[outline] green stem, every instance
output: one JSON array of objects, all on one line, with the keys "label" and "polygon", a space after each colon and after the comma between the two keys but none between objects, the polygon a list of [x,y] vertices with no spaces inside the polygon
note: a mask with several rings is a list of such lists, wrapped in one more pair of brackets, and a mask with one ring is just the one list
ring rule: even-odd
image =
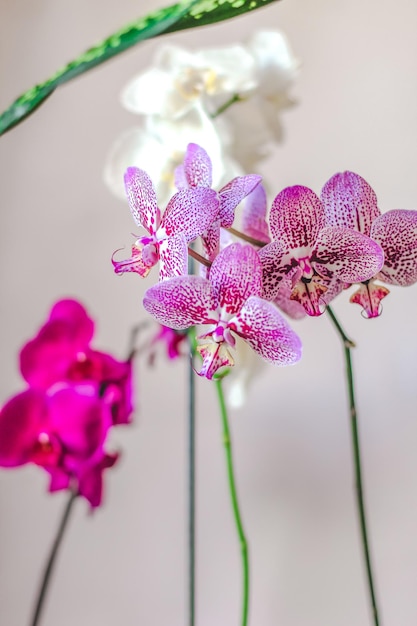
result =
[{"label": "green stem", "polygon": [[220,379],[215,381],[218,397],[223,427],[223,439],[226,455],[229,487],[236,527],[238,534],[241,550],[243,577],[243,591],[242,614],[241,626],[246,626],[248,622],[249,596],[249,566],[248,547],[243,527],[237,496],[235,479],[234,475],[230,431],[228,421],[227,410],[222,385],[222,380]]},{"label": "green stem", "polygon": [[193,327],[188,330],[188,338],[190,354],[188,369],[188,473],[188,579],[188,622],[189,626],[195,626],[195,518],[195,497],[196,493],[195,474],[196,455],[195,454],[195,375],[193,364],[196,340],[195,335],[195,328]]},{"label": "green stem", "polygon": [[344,348],[346,374],[349,402],[352,442],[355,474],[356,494],[364,560],[366,568],[369,596],[372,609],[373,621],[374,626],[379,626],[379,615],[375,589],[374,578],[372,569],[368,535],[365,508],[360,447],[356,405],[353,371],[351,355],[351,350],[356,344],[348,337],[340,324],[330,306],[327,306],[327,312],[339,335],[342,340]]},{"label": "green stem", "polygon": [[213,119],[217,118],[219,116],[234,104],[241,101],[246,99],[238,94],[234,94],[233,96],[222,105],[213,113],[209,116]]},{"label": "green stem", "polygon": [[73,506],[78,494],[75,492],[71,491],[66,505],[61,520],[44,572],[35,607],[31,621],[31,626],[37,626],[39,622],[49,586],[49,584],[56,560],[57,555],[68,523]]}]

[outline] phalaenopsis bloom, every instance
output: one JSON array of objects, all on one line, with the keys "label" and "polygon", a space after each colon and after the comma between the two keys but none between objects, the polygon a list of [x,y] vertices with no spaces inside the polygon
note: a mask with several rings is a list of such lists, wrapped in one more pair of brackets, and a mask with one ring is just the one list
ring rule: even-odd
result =
[{"label": "phalaenopsis bloom", "polygon": [[262,299],[262,268],[256,250],[250,246],[235,243],[225,248],[215,259],[210,269],[209,279],[198,276],[181,276],[160,282],[146,291],[144,298],[144,308],[162,324],[177,329],[184,329],[196,325],[209,325],[208,331],[200,336],[198,350],[204,360],[199,374],[210,379],[222,366],[233,366],[234,362],[231,351],[235,345],[235,334],[241,337],[266,361],[279,365],[286,365],[294,363],[301,357],[301,342],[277,310],[274,305]]},{"label": "phalaenopsis bloom", "polygon": [[30,463],[34,463],[44,468],[50,475],[50,491],[73,489],[88,500],[92,507],[100,506],[102,498],[102,474],[104,469],[113,466],[119,454],[107,452],[105,448],[106,439],[110,428],[115,425],[129,423],[133,409],[132,403],[131,360],[119,361],[107,353],[96,351],[90,345],[94,331],[94,323],[80,303],[74,300],[61,300],[52,307],[48,320],[41,328],[38,334],[23,347],[20,354],[20,367],[22,375],[28,384],[28,388],[8,401],[0,411],[0,465],[4,467],[15,467]]},{"label": "phalaenopsis bloom", "polygon": [[381,246],[368,236],[345,225],[330,225],[326,218],[325,207],[316,194],[309,188],[302,186],[293,186],[285,189],[278,194],[272,205],[270,213],[270,225],[273,241],[265,246],[259,253],[263,267],[263,296],[270,300],[275,299],[283,286],[286,290],[290,281],[291,289],[291,298],[301,303],[309,315],[320,315],[329,301],[339,293],[345,283],[361,282],[369,279],[382,269],[384,256]]},{"label": "phalaenopsis bloom", "polygon": [[162,279],[186,273],[188,256],[187,248],[188,244],[202,234],[217,217],[219,204],[216,192],[208,188],[182,189],[171,198],[162,216],[158,205],[155,191],[151,180],[145,171],[135,167],[129,167],[125,174],[125,186],[130,209],[136,225],[143,227],[149,234],[138,239],[132,247],[132,257],[123,261],[112,261],[116,273],[135,272],[145,278],[152,267],[160,261],[159,277]]},{"label": "phalaenopsis bloom", "polygon": [[374,190],[361,176],[348,171],[333,176],[323,187],[321,198],[325,207],[327,223],[340,227],[348,227],[369,236],[380,245],[384,253],[384,263],[381,269],[362,281],[348,281],[362,283],[350,300],[361,305],[367,317],[377,317],[381,312],[380,302],[390,291],[374,281],[378,280],[392,285],[407,286],[417,282],[417,210],[391,210],[381,215]]},{"label": "phalaenopsis bloom", "polygon": [[[235,210],[242,200],[256,188],[261,181],[261,176],[253,174],[235,177],[218,191],[219,208],[217,217],[201,234],[207,257],[211,262],[219,251],[220,241],[220,227],[230,228],[234,222]],[[176,169],[176,183],[179,188],[202,189],[211,189],[212,183],[212,165],[211,160],[206,151],[199,145],[191,143],[187,146],[183,164]]]}]

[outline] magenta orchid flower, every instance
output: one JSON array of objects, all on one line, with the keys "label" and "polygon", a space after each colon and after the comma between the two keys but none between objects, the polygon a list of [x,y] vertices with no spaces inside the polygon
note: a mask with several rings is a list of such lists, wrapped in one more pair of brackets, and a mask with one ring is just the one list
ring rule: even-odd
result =
[{"label": "magenta orchid flower", "polygon": [[[262,179],[259,175],[252,174],[235,177],[218,191],[219,207],[218,214],[202,235],[203,242],[208,260],[213,261],[218,252],[220,244],[220,227],[229,228],[233,225],[236,208],[243,199],[256,188]],[[176,168],[176,183],[178,188],[201,189],[212,189],[212,165],[211,160],[206,151],[199,145],[190,142],[187,147],[183,164]]]},{"label": "magenta orchid flower", "polygon": [[367,236],[345,226],[330,226],[326,224],[325,209],[321,201],[311,189],[301,186],[287,187],[277,195],[272,205],[270,215],[270,225],[273,241],[260,250],[259,254],[263,267],[263,296],[269,300],[277,298],[281,284],[286,285],[285,276],[291,281],[291,298],[301,303],[308,314],[314,316],[320,315],[329,301],[342,289],[345,283],[366,281],[380,270],[383,264],[383,251],[377,243]]},{"label": "magenta orchid flower", "polygon": [[136,167],[129,167],[125,174],[125,187],[130,209],[135,223],[147,231],[148,235],[138,238],[132,248],[132,257],[122,261],[111,259],[116,273],[134,272],[145,278],[153,266],[160,262],[160,280],[187,273],[188,252],[187,245],[204,232],[217,217],[219,204],[217,195],[213,190],[204,188],[194,189],[182,189],[171,198],[162,217],[157,202],[156,194],[151,180],[146,172]]},{"label": "magenta orchid flower", "polygon": [[10,399],[0,411],[0,467],[17,467],[31,462],[42,467],[50,474],[50,491],[71,488],[88,500],[93,508],[99,506],[102,500],[102,473],[116,462],[118,455],[106,451],[105,444],[109,430],[114,424],[129,423],[133,408],[132,404],[131,361],[120,362],[108,354],[94,350],[89,346],[94,332],[94,323],[80,303],[74,300],[61,300],[52,307],[48,320],[41,328],[37,336],[23,347],[20,356],[21,372],[28,384],[28,389]]},{"label": "magenta orchid flower", "polygon": [[407,286],[417,282],[417,210],[393,210],[381,215],[374,190],[360,175],[347,171],[335,175],[324,185],[321,196],[325,208],[327,222],[335,226],[346,226],[370,237],[378,243],[384,252],[384,263],[381,269],[364,281],[353,281],[362,283],[359,288],[350,298],[351,302],[360,304],[368,318],[377,317],[381,311],[380,301],[390,292],[387,288],[375,282],[375,279],[391,285]]},{"label": "magenta orchid flower", "polygon": [[198,338],[204,342],[197,348],[203,358],[202,368],[199,374],[209,379],[223,366],[233,366],[234,362],[231,351],[235,344],[235,334],[242,338],[266,361],[279,365],[293,364],[301,358],[301,342],[274,306],[260,297],[262,292],[262,268],[256,251],[250,246],[235,243],[225,248],[215,259],[210,270],[209,279],[198,276],[183,276],[164,281],[148,289],[144,297],[144,308],[161,323],[176,329],[182,329],[201,324],[210,326],[209,331]]},{"label": "magenta orchid flower", "polygon": [[131,360],[119,361],[109,354],[92,349],[90,343],[94,333],[94,323],[80,303],[74,300],[67,300],[58,301],[52,308],[47,322],[43,325],[35,338],[26,343],[20,354],[20,367],[22,375],[30,387],[47,390],[55,384],[64,382],[75,383],[91,382],[99,386],[101,400],[109,404],[114,424],[129,423],[132,413],[132,367]]}]

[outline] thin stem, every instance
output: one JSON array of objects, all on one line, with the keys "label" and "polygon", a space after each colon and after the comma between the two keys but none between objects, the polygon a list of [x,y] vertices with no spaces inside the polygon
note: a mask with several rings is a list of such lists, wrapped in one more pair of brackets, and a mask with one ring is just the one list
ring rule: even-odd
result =
[{"label": "thin stem", "polygon": [[213,113],[209,116],[213,119],[217,118],[219,116],[234,104],[241,101],[246,99],[238,94],[234,94],[233,96],[222,105]]},{"label": "thin stem", "polygon": [[243,527],[238,501],[233,465],[230,431],[228,421],[227,410],[222,385],[222,380],[220,379],[215,381],[218,397],[223,427],[223,439],[226,455],[229,487],[236,527],[238,534],[241,551],[242,562],[243,584],[242,614],[241,625],[246,626],[248,622],[249,596],[249,567],[248,546]]},{"label": "thin stem", "polygon": [[46,597],[55,563],[70,516],[73,506],[78,494],[73,491],[71,491],[62,516],[58,529],[44,572],[35,607],[31,621],[31,626],[37,626],[39,622]]},{"label": "thin stem", "polygon": [[190,247],[188,247],[188,255],[199,262],[207,267],[211,267],[211,262],[195,251],[195,250]]},{"label": "thin stem", "polygon": [[266,243],[251,237],[240,231],[239,231],[232,227],[227,228],[227,230],[232,234],[241,239],[259,247],[263,247],[267,244]]},{"label": "thin stem", "polygon": [[195,626],[195,520],[195,495],[196,491],[195,484],[195,375],[193,365],[193,358],[195,350],[195,330],[193,326],[188,332],[190,356],[188,368],[188,389],[189,393],[188,398],[188,559],[189,619],[189,626]]},{"label": "thin stem", "polygon": [[346,334],[336,317],[330,306],[327,306],[327,312],[343,343],[344,349],[346,373],[346,379],[348,391],[351,429],[355,476],[356,494],[363,553],[366,568],[368,587],[374,626],[379,626],[379,614],[375,590],[374,577],[372,569],[367,526],[365,508],[364,494],[362,476],[362,468],[355,396],[353,369],[351,355],[351,349],[356,345]]}]

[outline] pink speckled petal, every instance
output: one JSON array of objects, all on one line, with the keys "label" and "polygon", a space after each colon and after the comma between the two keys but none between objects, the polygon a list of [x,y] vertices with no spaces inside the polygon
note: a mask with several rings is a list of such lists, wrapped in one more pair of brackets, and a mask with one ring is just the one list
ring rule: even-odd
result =
[{"label": "pink speckled petal", "polygon": [[157,201],[156,194],[151,179],[145,171],[135,167],[129,167],[124,175],[126,193],[133,218],[138,226],[140,225],[153,235],[160,225],[160,211],[157,205]]},{"label": "pink speckled petal", "polygon": [[184,329],[196,324],[217,323],[219,314],[215,313],[218,304],[214,299],[210,282],[206,279],[198,276],[181,276],[163,281],[153,286],[145,292],[143,303],[145,309],[158,321],[168,327],[178,329]]},{"label": "pink speckled petal", "polygon": [[384,264],[379,275],[381,279],[389,284],[407,286],[417,282],[417,210],[392,210],[378,217],[373,223],[371,231],[371,237],[378,242],[384,251],[385,257]]},{"label": "pink speckled petal", "polygon": [[257,187],[263,178],[258,175],[250,175],[240,176],[233,179],[219,191],[220,205],[219,213],[221,224],[224,228],[230,228],[233,224],[236,208],[243,199]]},{"label": "pink speckled petal", "polygon": [[373,318],[377,317],[381,314],[382,310],[380,303],[382,299],[386,297],[390,293],[388,289],[371,281],[368,281],[360,285],[359,289],[350,297],[350,302],[359,304],[363,309],[364,316],[368,318]]},{"label": "pink speckled petal", "polygon": [[255,296],[251,296],[246,302],[238,315],[229,322],[229,327],[239,335],[266,361],[278,365],[288,365],[297,362],[301,357],[301,342],[298,336],[290,327],[273,304]]},{"label": "pink speckled petal", "polygon": [[308,252],[314,245],[320,231],[325,225],[324,207],[316,194],[309,188],[302,186],[292,186],[284,189],[277,195],[272,205],[270,215],[270,227],[273,239],[281,241],[283,248],[287,253],[298,248],[307,248],[304,256],[308,256]]},{"label": "pink speckled petal", "polygon": [[377,218],[380,214],[377,204],[376,194],[368,183],[359,175],[349,171],[335,174],[324,186],[321,193],[321,199],[325,207],[326,223],[331,226],[347,227],[358,231],[369,236],[373,220]]},{"label": "pink speckled petal", "polygon": [[329,278],[334,277],[348,283],[361,282],[369,279],[378,273],[383,265],[384,259],[384,254],[380,246],[372,239],[358,232],[348,228],[334,227],[329,226],[322,229],[319,236],[316,247],[311,257],[313,267],[320,275]]},{"label": "pink speckled petal", "polygon": [[309,316],[320,316],[325,310],[325,304],[324,297],[327,291],[327,285],[324,283],[322,278],[316,274],[311,280],[307,281],[299,280],[294,286],[291,293],[290,298],[301,305]]},{"label": "pink speckled petal", "polygon": [[230,314],[234,314],[238,312],[246,300],[252,295],[260,295],[262,290],[262,268],[259,258],[255,249],[252,246],[235,243],[221,251],[212,264],[210,271],[210,279],[213,288],[213,292],[219,303],[220,307]]},{"label": "pink speckled petal", "polygon": [[116,274],[121,274],[127,272],[133,272],[139,274],[143,279],[147,276],[152,266],[147,265],[143,260],[142,255],[142,250],[137,247],[133,245],[131,250],[132,256],[129,258],[124,260],[118,261],[114,260],[114,255],[120,250],[116,250],[113,254],[111,260]]},{"label": "pink speckled petal", "polygon": [[183,234],[179,234],[161,242],[159,247],[160,263],[159,280],[163,280],[177,276],[186,275],[188,270],[188,258],[187,243]]},{"label": "pink speckled petal", "polygon": [[205,257],[211,262],[215,259],[219,252],[220,248],[220,220],[215,220],[201,236],[203,245]]},{"label": "pink speckled petal", "polygon": [[281,242],[277,241],[273,241],[257,252],[261,262],[263,274],[263,290],[262,297],[268,300],[273,300],[277,296],[281,281],[289,273],[297,263],[291,256],[284,251]]},{"label": "pink speckled petal", "polygon": [[212,184],[212,166],[211,161],[206,151],[196,143],[189,143],[184,158],[184,171],[189,187],[202,187],[211,188]]},{"label": "pink speckled petal", "polygon": [[228,344],[223,342],[219,343],[211,341],[206,344],[198,345],[197,350],[201,355],[203,359],[203,363],[199,372],[198,375],[203,376],[210,380],[212,379],[214,374],[222,367],[230,367],[234,365],[234,360],[231,354]]},{"label": "pink speckled petal", "polygon": [[266,221],[267,207],[267,201],[265,189],[262,184],[258,184],[252,192],[247,196],[242,213],[242,231],[246,234],[256,239],[265,243],[269,243],[270,241],[268,225]]},{"label": "pink speckled petal", "polygon": [[202,188],[188,189],[181,190],[172,197],[167,206],[161,222],[161,230],[163,229],[168,236],[180,233],[184,233],[187,243],[195,239],[207,229],[218,216],[219,202],[216,192],[212,189]]}]

